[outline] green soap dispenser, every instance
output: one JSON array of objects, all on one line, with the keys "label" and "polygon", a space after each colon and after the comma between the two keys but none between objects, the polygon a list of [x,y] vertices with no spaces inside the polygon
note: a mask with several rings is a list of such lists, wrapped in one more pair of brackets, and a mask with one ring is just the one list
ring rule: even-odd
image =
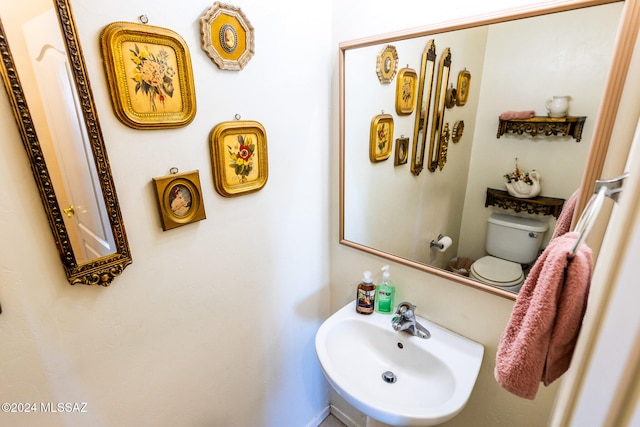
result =
[{"label": "green soap dispenser", "polygon": [[389,265],[385,265],[382,267],[383,275],[382,282],[376,287],[375,310],[380,313],[392,313],[394,305],[395,288],[390,281]]}]

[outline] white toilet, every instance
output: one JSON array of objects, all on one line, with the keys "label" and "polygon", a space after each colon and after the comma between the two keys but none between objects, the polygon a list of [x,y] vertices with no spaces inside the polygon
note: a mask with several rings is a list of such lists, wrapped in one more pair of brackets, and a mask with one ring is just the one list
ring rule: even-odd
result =
[{"label": "white toilet", "polygon": [[544,234],[548,229],[548,223],[538,220],[497,213],[492,213],[488,219],[488,227],[485,245],[486,250],[489,255],[483,257],[474,262],[470,268],[470,277],[482,283],[495,286],[509,291],[518,292],[523,284],[525,278],[522,266],[533,262],[536,258],[542,243]]}]

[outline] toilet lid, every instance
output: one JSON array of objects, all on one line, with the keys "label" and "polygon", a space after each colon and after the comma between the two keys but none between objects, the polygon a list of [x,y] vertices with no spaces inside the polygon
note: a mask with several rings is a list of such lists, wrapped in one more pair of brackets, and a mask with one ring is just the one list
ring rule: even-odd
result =
[{"label": "toilet lid", "polygon": [[486,256],[474,262],[471,267],[471,271],[477,278],[498,286],[512,286],[518,284],[523,281],[524,275],[520,264],[491,256]]}]

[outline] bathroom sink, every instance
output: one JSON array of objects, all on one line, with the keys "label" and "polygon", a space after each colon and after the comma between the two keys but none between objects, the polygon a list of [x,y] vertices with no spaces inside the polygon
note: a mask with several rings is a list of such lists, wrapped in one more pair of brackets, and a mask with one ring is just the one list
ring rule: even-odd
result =
[{"label": "bathroom sink", "polygon": [[315,344],[317,356],[328,382],[352,406],[371,418],[387,424],[399,426],[428,426],[440,424],[452,418],[462,410],[469,398],[477,378],[484,353],[483,346],[419,317],[415,319],[430,331],[432,338],[425,339],[393,330],[391,320],[393,315],[376,313],[365,315],[355,313],[355,302],[351,302],[334,314],[322,324],[316,335]]}]

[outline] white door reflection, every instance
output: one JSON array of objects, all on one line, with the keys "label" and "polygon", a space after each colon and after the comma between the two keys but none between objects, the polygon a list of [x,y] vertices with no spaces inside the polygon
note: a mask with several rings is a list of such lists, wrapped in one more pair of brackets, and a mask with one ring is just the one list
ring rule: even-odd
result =
[{"label": "white door reflection", "polygon": [[47,165],[56,189],[56,194],[60,208],[65,212],[64,218],[77,261],[82,263],[111,254],[115,252],[115,243],[97,175],[80,102],[78,98],[66,51],[55,12],[52,8],[24,24],[23,29],[30,61],[34,74],[39,100],[28,99],[29,106],[37,102],[41,103],[44,119],[34,114],[34,121],[39,134],[43,134],[42,129],[47,127],[51,138],[41,138],[43,149],[47,155]]}]

